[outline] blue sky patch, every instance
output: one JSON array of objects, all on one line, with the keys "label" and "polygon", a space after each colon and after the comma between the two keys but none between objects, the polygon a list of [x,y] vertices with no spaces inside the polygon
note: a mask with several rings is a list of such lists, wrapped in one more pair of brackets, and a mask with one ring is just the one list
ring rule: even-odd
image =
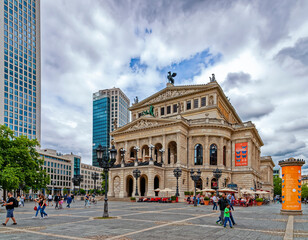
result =
[{"label": "blue sky patch", "polygon": [[174,63],[161,69],[158,69],[162,75],[166,75],[167,76],[168,71],[174,72],[178,73],[177,74],[176,78],[175,76],[176,84],[183,82],[185,80],[193,79],[193,77],[201,74],[202,67],[206,68],[213,65],[221,60],[222,55],[221,54],[213,55],[210,53],[209,49],[207,49],[194,55],[190,58],[189,59],[185,59],[177,63]]},{"label": "blue sky patch", "polygon": [[140,61],[140,57],[136,57],[138,58],[131,58],[129,65],[133,72],[143,71],[147,71],[146,70],[148,66],[146,64],[142,64]]}]

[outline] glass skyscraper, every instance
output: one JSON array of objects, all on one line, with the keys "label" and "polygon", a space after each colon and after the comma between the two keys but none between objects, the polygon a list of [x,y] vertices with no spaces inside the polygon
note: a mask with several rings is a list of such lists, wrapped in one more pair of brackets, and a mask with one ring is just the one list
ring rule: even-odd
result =
[{"label": "glass skyscraper", "polygon": [[1,31],[0,36],[1,40],[0,57],[0,70],[1,74],[0,83],[0,124],[4,124],[14,131],[16,136],[25,135],[31,139],[37,138],[40,142],[40,137],[41,131],[40,127],[41,103],[41,80],[40,27],[40,0],[1,0],[0,7],[0,19]]},{"label": "glass skyscraper", "polygon": [[114,126],[119,127],[123,126],[129,122],[129,109],[130,102],[127,96],[118,88],[114,88],[110,89],[101,90],[93,94],[93,135],[92,158],[92,165],[99,167],[97,160],[96,152],[96,148],[101,144],[104,148],[108,149],[110,146],[110,141],[111,141],[109,133],[114,130]]}]

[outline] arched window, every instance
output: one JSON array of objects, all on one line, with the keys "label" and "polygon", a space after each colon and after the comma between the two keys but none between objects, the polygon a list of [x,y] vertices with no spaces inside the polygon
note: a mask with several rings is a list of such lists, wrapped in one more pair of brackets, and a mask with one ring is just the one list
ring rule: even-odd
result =
[{"label": "arched window", "polygon": [[226,166],[226,146],[224,146],[223,149],[223,165]]},{"label": "arched window", "polygon": [[210,165],[217,165],[217,148],[216,144],[212,144],[210,147]]},{"label": "arched window", "polygon": [[197,144],[195,147],[194,152],[194,157],[195,165],[202,165],[203,163],[203,149],[201,144]]}]

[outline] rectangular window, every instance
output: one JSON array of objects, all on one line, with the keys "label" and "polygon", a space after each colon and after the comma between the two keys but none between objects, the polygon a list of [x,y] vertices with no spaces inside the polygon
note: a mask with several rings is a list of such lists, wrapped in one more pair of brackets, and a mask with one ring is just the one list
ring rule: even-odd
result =
[{"label": "rectangular window", "polygon": [[177,113],[177,104],[174,104],[173,107],[173,113]]},{"label": "rectangular window", "polygon": [[167,106],[167,114],[170,114],[171,112],[171,106]]},{"label": "rectangular window", "polygon": [[201,107],[207,106],[206,105],[206,97],[202,97],[201,100]]},{"label": "rectangular window", "polygon": [[187,105],[186,106],[186,110],[190,110],[191,108],[191,101],[187,101],[186,103]]},{"label": "rectangular window", "polygon": [[165,113],[165,108],[163,106],[161,109],[161,115],[164,115]]},{"label": "rectangular window", "polygon": [[198,99],[194,99],[194,107],[195,109],[198,108]]}]

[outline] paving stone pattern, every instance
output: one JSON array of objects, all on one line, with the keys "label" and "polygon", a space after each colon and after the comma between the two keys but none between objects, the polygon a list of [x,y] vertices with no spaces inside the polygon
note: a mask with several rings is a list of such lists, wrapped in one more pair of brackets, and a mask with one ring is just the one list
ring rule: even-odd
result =
[{"label": "paving stone pattern", "polygon": [[[49,215],[48,219],[32,218],[35,212],[33,211],[34,203],[26,203],[25,207],[15,209],[15,216],[19,225],[13,226],[11,220],[6,227],[0,225],[0,239],[37,239],[73,239],[77,240],[82,239],[91,239],[95,240],[106,239],[119,239],[123,240],[134,239],[145,239],[149,240],[154,239],[186,239],[210,239],[221,240],[232,239],[284,239],[286,228],[288,221],[288,216],[278,214],[282,205],[276,204],[272,204],[268,206],[252,207],[245,208],[241,207],[236,207],[233,215],[237,224],[233,229],[221,227],[215,223],[220,213],[213,211],[211,206],[201,206],[195,207],[183,203],[171,204],[149,203],[109,202],[109,212],[112,219],[94,219],[103,215],[103,202],[93,205],[88,208],[83,207],[84,202],[79,201],[72,204],[72,209],[55,210],[52,206],[47,207],[46,211]],[[293,239],[299,240],[308,239],[308,205],[302,205],[303,215],[294,217]],[[0,221],[3,222],[5,218],[5,209],[1,207],[0,214]]]}]

